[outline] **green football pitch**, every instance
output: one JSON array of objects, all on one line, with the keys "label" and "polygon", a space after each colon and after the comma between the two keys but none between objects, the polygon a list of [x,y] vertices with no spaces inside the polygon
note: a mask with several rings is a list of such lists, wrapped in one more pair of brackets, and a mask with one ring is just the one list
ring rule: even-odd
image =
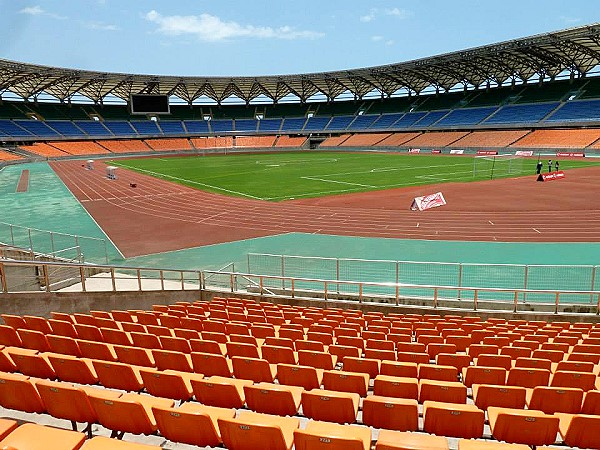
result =
[{"label": "green football pitch", "polygon": [[[486,180],[491,178],[514,177],[534,174],[537,160],[533,159],[498,157],[476,158],[464,156],[395,154],[366,152],[321,152],[302,151],[294,152],[259,154],[243,154],[212,156],[195,156],[122,159],[110,161],[115,165],[203,190],[255,199],[275,201],[366,191],[451,182],[466,182]],[[561,160],[561,171],[600,163],[586,160]]]}]

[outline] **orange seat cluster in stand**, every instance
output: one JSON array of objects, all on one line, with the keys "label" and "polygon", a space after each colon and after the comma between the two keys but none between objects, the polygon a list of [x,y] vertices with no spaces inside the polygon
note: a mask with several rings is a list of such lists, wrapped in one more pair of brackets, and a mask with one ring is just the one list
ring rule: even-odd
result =
[{"label": "orange seat cluster in stand", "polygon": [[[381,430],[375,446],[380,449],[407,448],[411,445],[448,449],[448,438],[459,438],[459,448],[517,448],[521,445],[540,446],[561,442],[568,446],[591,447],[599,445],[596,433],[585,432],[596,428],[600,417],[600,392],[597,388],[600,356],[600,325],[452,316],[383,313],[270,304],[235,298],[217,298],[209,302],[180,302],[170,305],[155,305],[151,311],[95,311],[73,314],[53,313],[51,318],[2,314],[5,324],[0,327],[0,405],[5,408],[70,420],[75,433],[80,423],[90,436],[93,423],[111,430],[113,437],[122,438],[125,434],[160,435],[175,442],[201,446],[224,446],[229,449],[257,448],[257,442],[272,442],[275,448],[370,448],[372,428]],[[101,448],[103,441],[93,438],[81,443],[90,448]],[[491,435],[485,435],[484,422],[487,412]],[[301,425],[298,416],[300,412],[310,421]],[[423,422],[419,424],[419,405],[423,405]]]}]

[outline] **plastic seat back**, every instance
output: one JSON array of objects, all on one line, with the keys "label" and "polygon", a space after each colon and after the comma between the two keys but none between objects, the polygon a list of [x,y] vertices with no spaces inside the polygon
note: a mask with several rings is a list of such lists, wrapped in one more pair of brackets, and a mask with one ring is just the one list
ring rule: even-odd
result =
[{"label": "plastic seat back", "polygon": [[307,390],[316,389],[320,387],[323,377],[322,372],[313,367],[296,365],[282,364],[277,364],[277,378],[280,384],[302,387]]},{"label": "plastic seat back", "polygon": [[403,398],[401,399],[375,395],[366,397],[363,402],[362,419],[363,424],[373,427],[401,431],[418,431],[418,404],[416,400]]},{"label": "plastic seat back", "polygon": [[31,413],[42,413],[46,411],[45,407],[38,392],[27,376],[16,374],[0,373],[0,405],[5,408]]},{"label": "plastic seat back", "polygon": [[475,405],[482,410],[486,410],[491,406],[518,409],[524,409],[526,402],[526,389],[522,387],[512,386],[484,385],[473,384],[473,396]]},{"label": "plastic seat back", "polygon": [[191,357],[183,353],[172,351],[154,349],[156,350],[152,350],[152,354],[156,363],[156,367],[161,370],[176,370],[184,372],[194,372],[191,363]]},{"label": "plastic seat back", "polygon": [[129,391],[138,392],[144,388],[143,382],[139,373],[136,373],[131,365],[125,363],[93,360],[92,363],[101,384],[108,388],[119,389]]},{"label": "plastic seat back", "polygon": [[222,442],[217,423],[218,418],[233,418],[235,415],[235,410],[222,408],[210,407],[203,405],[189,404],[185,404],[178,408],[170,408],[152,407],[152,411],[161,435],[174,442],[203,447],[218,447]]},{"label": "plastic seat back", "polygon": [[273,382],[275,378],[276,372],[273,365],[272,367],[265,359],[241,357],[233,357],[231,359],[233,367],[233,372],[235,377],[241,379],[251,380],[255,382]]},{"label": "plastic seat back", "polygon": [[256,412],[276,415],[281,416],[294,416],[298,413],[298,409],[300,405],[301,395],[303,388],[299,387],[282,385],[267,383],[260,383],[253,385],[244,386],[245,397],[248,408]]},{"label": "plastic seat back", "polygon": [[359,394],[338,392],[318,389],[302,392],[302,408],[305,416],[314,420],[339,423],[340,424],[350,424],[355,422],[358,410],[358,405],[360,397]]},{"label": "plastic seat back", "polygon": [[533,389],[530,401],[528,403],[528,408],[542,411],[547,414],[553,414],[557,412],[564,413],[570,413],[575,414],[580,412],[584,394],[583,390],[575,388],[560,388],[539,386]]},{"label": "plastic seat back", "polygon": [[484,430],[485,412],[474,405],[464,405],[435,402],[436,401],[426,401],[424,404],[424,431],[432,434],[444,436],[468,439],[481,438]]},{"label": "plastic seat back", "polygon": [[537,386],[546,386],[549,384],[550,376],[550,371],[543,369],[535,369],[515,367],[509,370],[506,385],[519,386],[527,388],[533,388]]},{"label": "plastic seat back", "polygon": [[192,352],[191,357],[194,373],[202,373],[206,376],[216,376],[231,377],[233,374],[231,363],[226,357],[220,354],[205,353],[199,352]]},{"label": "plastic seat back", "polygon": [[551,386],[554,387],[577,388],[587,391],[595,389],[596,377],[594,373],[563,371],[556,371],[552,377]]},{"label": "plastic seat back", "polygon": [[224,446],[228,449],[233,450],[254,450],[260,448],[267,448],[275,450],[291,450],[293,443],[293,430],[297,429],[300,421],[296,418],[286,417],[287,418],[264,415],[264,418],[257,418],[258,414],[246,413],[235,419],[218,419],[218,424],[223,442]]}]

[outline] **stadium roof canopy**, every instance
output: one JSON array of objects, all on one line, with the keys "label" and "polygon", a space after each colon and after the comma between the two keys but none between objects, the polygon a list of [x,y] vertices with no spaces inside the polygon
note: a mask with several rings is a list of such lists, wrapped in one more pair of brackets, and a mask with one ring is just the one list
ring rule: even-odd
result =
[{"label": "stadium roof canopy", "polygon": [[358,99],[375,92],[382,96],[390,96],[402,90],[417,94],[428,88],[446,91],[458,85],[477,87],[502,84],[509,81],[526,81],[534,77],[545,79],[566,72],[575,77],[583,76],[600,63],[600,23],[528,37],[407,62],[366,68],[330,72],[275,76],[239,77],[182,77],[108,73],[41,66],[0,59],[0,94],[9,91],[25,99],[35,98],[41,94],[48,94],[64,102],[77,94],[99,103],[109,95],[128,101],[132,93],[165,94],[178,97],[190,104],[201,97],[207,97],[219,103],[231,96],[249,102],[260,97],[266,97],[276,102],[290,95],[296,96],[302,103],[314,95],[322,95],[332,100],[344,93],[349,93]]}]

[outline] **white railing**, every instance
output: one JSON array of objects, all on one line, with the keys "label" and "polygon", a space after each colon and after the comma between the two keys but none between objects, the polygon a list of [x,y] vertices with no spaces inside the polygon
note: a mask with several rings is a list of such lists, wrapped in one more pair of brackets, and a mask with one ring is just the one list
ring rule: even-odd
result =
[{"label": "white railing", "polygon": [[[525,309],[534,310],[538,305],[557,313],[563,308],[573,307],[588,313],[600,314],[600,291],[562,290],[454,286],[338,280],[303,277],[292,277],[212,270],[199,271],[157,268],[122,267],[115,266],[46,262],[0,260],[0,292],[5,294],[32,292],[56,292],[66,290],[78,292],[127,291],[203,291],[224,292],[239,295],[259,295],[263,297],[296,298],[331,300],[344,300],[358,303],[411,304],[409,300],[418,300],[420,305],[435,308],[447,306],[475,311],[489,308],[492,303],[495,310],[516,312]],[[523,300],[531,294],[541,294],[553,298],[551,302],[531,302]],[[371,294],[373,288],[390,290],[393,294]],[[584,303],[569,300],[583,297],[594,300]]]}]

